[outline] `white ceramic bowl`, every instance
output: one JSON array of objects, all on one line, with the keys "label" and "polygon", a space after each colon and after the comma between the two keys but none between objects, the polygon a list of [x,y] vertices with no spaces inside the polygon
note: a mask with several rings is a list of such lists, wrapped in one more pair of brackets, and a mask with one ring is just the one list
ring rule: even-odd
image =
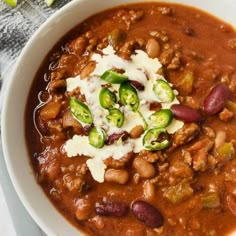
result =
[{"label": "white ceramic bowl", "polygon": [[[76,236],[81,235],[76,228],[75,228],[68,222],[62,216],[54,207],[47,198],[40,187],[35,181],[34,174],[29,162],[29,158],[27,152],[24,134],[24,111],[27,98],[31,83],[41,63],[47,54],[54,45],[62,36],[79,23],[89,16],[100,11],[113,6],[131,2],[141,2],[141,0],[73,0],[51,17],[39,28],[28,42],[21,54],[17,62],[8,85],[2,111],[2,142],[5,159],[10,176],[14,186],[22,202],[29,213],[38,224],[48,235],[67,236]],[[181,3],[198,7],[213,14],[235,26],[236,26],[236,1],[234,0],[203,0],[172,0],[167,1]]]}]

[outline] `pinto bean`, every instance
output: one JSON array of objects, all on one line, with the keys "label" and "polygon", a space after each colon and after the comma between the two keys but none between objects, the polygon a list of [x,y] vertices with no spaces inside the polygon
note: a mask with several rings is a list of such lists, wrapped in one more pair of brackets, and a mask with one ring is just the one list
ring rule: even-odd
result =
[{"label": "pinto bean", "polygon": [[91,210],[91,205],[87,199],[78,199],[76,202],[76,210],[75,214],[77,219],[82,221],[83,220],[87,220],[89,217],[91,213],[92,209]]},{"label": "pinto bean", "polygon": [[159,227],[163,225],[164,221],[163,217],[159,210],[150,204],[146,202],[142,201],[136,201],[132,203],[131,209],[133,213],[139,220],[143,222],[148,226],[154,228],[155,228]]},{"label": "pinto bean", "polygon": [[155,58],[159,56],[160,55],[160,51],[161,51],[159,42],[155,39],[154,38],[150,38],[147,42],[146,47],[146,51],[149,57],[151,58]]},{"label": "pinto bean", "polygon": [[55,119],[60,112],[62,104],[60,102],[56,102],[52,101],[48,103],[41,108],[40,113],[40,117],[44,120],[46,120]]},{"label": "pinto bean", "polygon": [[171,109],[176,119],[182,120],[183,121],[187,123],[194,122],[199,122],[203,120],[203,117],[199,111],[184,105],[179,104],[175,104],[171,106]]},{"label": "pinto bean", "polygon": [[136,157],[133,162],[133,165],[136,170],[141,177],[147,178],[151,178],[155,176],[156,172],[156,171],[153,165],[150,163],[139,157]]},{"label": "pinto bean", "polygon": [[145,199],[149,200],[153,200],[155,196],[155,185],[149,181],[148,180],[144,182],[143,187],[143,194]]},{"label": "pinto bean", "polygon": [[174,50],[172,49],[168,49],[164,51],[163,51],[160,56],[159,59],[162,65],[167,66],[172,60],[174,56]]},{"label": "pinto bean", "polygon": [[139,125],[135,126],[135,127],[131,129],[130,133],[130,137],[134,139],[138,138],[143,134],[144,130],[143,126],[142,125]]},{"label": "pinto bean", "polygon": [[224,107],[227,99],[228,99],[229,95],[229,91],[228,87],[223,84],[218,84],[210,91],[209,95],[205,98],[204,103],[204,110],[206,114],[212,115],[216,114],[221,111]]},{"label": "pinto bean", "polygon": [[126,184],[128,182],[129,176],[128,172],[126,170],[120,169],[108,169],[105,173],[105,181],[110,182],[112,182],[120,184]]},{"label": "pinto bean", "polygon": [[94,70],[96,66],[96,63],[94,61],[90,61],[82,70],[80,74],[80,78],[83,79],[90,75]]},{"label": "pinto bean", "polygon": [[98,203],[97,203],[95,208],[96,212],[98,215],[107,216],[113,216],[120,217],[126,215],[128,211],[128,206],[121,202],[114,202],[104,201],[106,202]]}]

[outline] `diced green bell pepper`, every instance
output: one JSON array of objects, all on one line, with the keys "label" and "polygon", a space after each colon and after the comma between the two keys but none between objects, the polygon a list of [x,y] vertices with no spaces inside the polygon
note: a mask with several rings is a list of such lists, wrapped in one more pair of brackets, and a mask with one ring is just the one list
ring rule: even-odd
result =
[{"label": "diced green bell pepper", "polygon": [[218,149],[217,147],[217,152],[221,159],[223,158],[224,159],[228,160],[232,159],[232,158],[235,153],[235,151],[234,146],[232,142],[227,142],[223,143]]},{"label": "diced green bell pepper", "polygon": [[189,183],[180,183],[178,184],[170,187],[164,192],[163,196],[167,199],[172,203],[175,204],[183,201],[189,197],[193,195],[193,190],[190,185]]},{"label": "diced green bell pepper", "polygon": [[201,200],[203,208],[216,208],[220,206],[220,199],[218,193],[214,192],[210,192],[208,193],[207,193],[202,196],[201,195]]}]

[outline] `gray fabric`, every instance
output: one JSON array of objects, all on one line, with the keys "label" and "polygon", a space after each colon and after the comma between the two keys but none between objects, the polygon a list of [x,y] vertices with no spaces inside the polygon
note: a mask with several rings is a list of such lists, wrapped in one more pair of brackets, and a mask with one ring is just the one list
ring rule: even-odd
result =
[{"label": "gray fabric", "polygon": [[[0,108],[4,95],[4,91],[13,66],[23,47],[29,38],[42,23],[52,14],[71,0],[56,0],[52,7],[48,8],[43,0],[18,0],[18,4],[16,8],[11,8],[0,0],[0,86],[3,83],[0,95]],[[9,178],[6,168],[2,152],[1,143],[0,145],[0,183],[2,187],[14,225],[16,232],[18,236],[40,236],[44,235],[25,210],[17,196]]]},{"label": "gray fabric", "polygon": [[40,25],[43,22],[53,13],[70,0],[57,0],[51,7],[47,7],[44,0],[32,0],[34,1],[26,0],[18,1],[18,7],[12,8],[7,5],[1,0],[0,3],[0,41],[1,39],[0,48],[0,68],[2,72],[5,66],[13,60],[18,56],[22,48],[32,34]]},{"label": "gray fabric", "polygon": [[4,79],[8,77],[9,72],[11,69],[16,58],[20,53],[22,48],[30,37],[40,25],[43,22],[52,14],[61,7],[71,0],[57,0],[51,7],[47,7],[47,6],[44,0],[18,0],[18,5],[14,8],[12,8],[7,5],[1,0],[0,1],[0,78]]}]

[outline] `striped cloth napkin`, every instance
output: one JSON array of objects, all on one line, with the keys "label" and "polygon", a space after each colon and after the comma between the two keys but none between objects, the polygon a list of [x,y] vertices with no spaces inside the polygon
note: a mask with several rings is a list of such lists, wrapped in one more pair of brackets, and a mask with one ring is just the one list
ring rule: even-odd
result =
[{"label": "striped cloth napkin", "polygon": [[[18,0],[18,5],[14,8],[12,8],[3,2],[3,0],[0,0],[0,86],[4,81],[3,87],[7,81],[15,60],[30,37],[41,24],[52,14],[67,3],[71,0],[56,0],[54,4],[50,7],[47,6],[44,0]],[[0,98],[0,105],[3,95],[1,91]],[[4,89],[1,90],[4,91]]]}]

